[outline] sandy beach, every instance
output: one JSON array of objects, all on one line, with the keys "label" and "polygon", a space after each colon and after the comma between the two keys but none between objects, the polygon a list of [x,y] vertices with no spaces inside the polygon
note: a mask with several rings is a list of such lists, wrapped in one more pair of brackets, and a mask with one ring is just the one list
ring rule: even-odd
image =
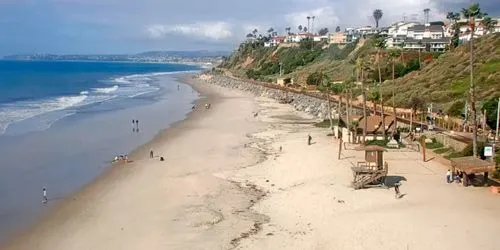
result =
[{"label": "sandy beach", "polygon": [[[354,190],[349,186],[352,179],[351,167],[363,159],[363,152],[353,150],[354,146],[350,145],[337,160],[338,141],[328,135],[328,130],[311,126],[317,119],[270,99],[202,83],[198,80],[186,78],[204,97],[198,101],[196,110],[185,120],[158,135],[154,140],[133,152],[130,163],[116,165],[75,195],[62,201],[38,223],[1,249],[45,250],[60,249],[261,249],[440,249],[475,249],[494,250],[500,248],[494,240],[500,230],[498,215],[500,208],[500,197],[481,187],[465,187],[445,183],[446,166],[434,161],[422,162],[420,153],[409,150],[390,151],[385,154],[385,159],[389,164],[389,177],[403,179],[401,188],[404,198],[394,199],[394,189],[373,189]],[[312,136],[313,145],[307,145],[308,133]],[[149,159],[150,148],[155,152],[155,158]],[[205,103],[211,103],[211,109],[202,108]],[[161,155],[166,161],[158,161]]]}]

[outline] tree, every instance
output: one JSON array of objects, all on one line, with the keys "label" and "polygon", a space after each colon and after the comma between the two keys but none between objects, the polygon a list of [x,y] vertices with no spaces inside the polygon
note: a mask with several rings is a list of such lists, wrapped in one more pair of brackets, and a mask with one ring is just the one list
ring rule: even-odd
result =
[{"label": "tree", "polygon": [[392,96],[393,116],[393,121],[394,129],[398,128],[397,127],[397,115],[395,103],[395,90],[396,86],[395,75],[395,63],[398,57],[400,57],[401,53],[401,50],[397,49],[392,49],[388,51],[389,58],[391,59],[392,67]]},{"label": "tree", "polygon": [[291,27],[288,27],[285,29],[288,35],[290,35]]},{"label": "tree", "polygon": [[378,74],[379,86],[379,94],[381,106],[382,111],[381,112],[382,127],[383,135],[383,139],[385,140],[387,139],[386,134],[385,120],[384,109],[384,101],[380,86],[382,83],[382,79],[380,63],[381,55],[381,51],[385,49],[385,40],[382,38],[378,38],[374,40],[374,45],[377,49],[376,59],[377,63]]},{"label": "tree", "polygon": [[318,33],[320,36],[324,36],[324,35],[328,34],[329,31],[328,28],[323,28],[321,29],[320,29]]},{"label": "tree", "polygon": [[427,23],[429,23],[429,16],[430,10],[431,9],[427,8],[423,10],[426,21],[425,19],[426,24]]},{"label": "tree", "polygon": [[304,33],[307,33],[308,29],[309,28],[305,27],[303,29]]},{"label": "tree", "polygon": [[301,25],[299,25],[298,28],[299,31],[302,31],[303,30],[303,26]]},{"label": "tree", "polygon": [[356,74],[358,82],[361,82],[362,87],[363,103],[363,118],[364,122],[363,137],[363,143],[367,142],[366,141],[366,137],[367,123],[367,105],[366,100],[367,98],[366,93],[366,89],[364,83],[364,61],[360,56],[356,61]]},{"label": "tree", "polygon": [[476,106],[475,85],[473,76],[474,52],[473,41],[475,28],[475,24],[476,18],[481,18],[487,15],[481,11],[479,4],[477,3],[471,5],[467,8],[462,9],[462,14],[465,18],[469,19],[470,31],[471,32],[470,37],[470,72],[469,100],[469,111],[471,115],[473,133],[472,137],[473,141],[473,156],[478,158],[477,145],[477,115]]},{"label": "tree", "polygon": [[307,30],[309,30],[310,25],[310,21],[311,17],[309,16],[305,17],[307,18]]},{"label": "tree", "polygon": [[341,30],[340,26],[337,26],[335,30],[336,33],[337,31],[337,33],[341,31]]},{"label": "tree", "polygon": [[452,47],[455,48],[459,45],[459,38],[460,28],[457,22],[460,18],[460,14],[458,13],[452,12],[448,12],[446,17],[449,21],[451,26],[452,31],[453,29],[452,40]]},{"label": "tree", "polygon": [[256,29],[255,28],[252,32],[252,33],[255,39],[257,36],[258,30]]},{"label": "tree", "polygon": [[245,36],[248,38],[251,38],[255,36],[251,33],[249,33]]},{"label": "tree", "polygon": [[413,117],[419,110],[423,110],[425,105],[423,99],[422,99],[418,96],[416,96],[412,95],[409,100],[408,105],[408,106],[411,110],[410,119],[410,131],[414,130],[413,129]]},{"label": "tree", "polygon": [[373,17],[376,23],[376,28],[380,27],[379,26],[379,22],[381,19],[383,15],[383,13],[381,9],[375,9],[373,13]]},{"label": "tree", "polygon": [[326,75],[322,73],[319,73],[320,77],[320,84],[319,84],[317,89],[325,93],[326,99],[327,99],[328,115],[330,123],[330,129],[333,130],[333,119],[331,113],[331,108],[330,93],[332,85],[330,78]]},{"label": "tree", "polygon": [[486,34],[493,31],[498,22],[497,20],[492,19],[492,18],[487,16],[486,18],[485,16],[481,22],[481,23],[486,31]]}]

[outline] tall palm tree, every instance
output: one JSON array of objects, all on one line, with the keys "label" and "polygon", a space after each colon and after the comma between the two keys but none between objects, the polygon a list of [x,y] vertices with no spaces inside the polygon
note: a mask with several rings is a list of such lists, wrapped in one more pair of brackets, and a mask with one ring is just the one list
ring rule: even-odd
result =
[{"label": "tall palm tree", "polygon": [[476,3],[471,5],[467,8],[462,9],[462,14],[465,18],[469,19],[469,23],[471,32],[470,37],[470,75],[469,98],[469,110],[471,114],[472,125],[473,129],[473,156],[476,157],[478,156],[477,147],[477,113],[475,105],[476,101],[475,90],[475,85],[473,76],[474,52],[473,41],[475,28],[475,24],[476,18],[481,18],[487,15],[487,14],[481,12],[480,5]]},{"label": "tall palm tree", "polygon": [[426,21],[425,19],[425,23],[429,23],[429,16],[430,10],[431,9],[427,8],[423,10]]},{"label": "tall palm tree", "polygon": [[358,82],[361,82],[363,99],[363,118],[364,122],[363,137],[363,143],[367,142],[366,141],[366,137],[367,123],[367,101],[366,103],[367,98],[366,93],[366,89],[364,83],[364,60],[360,57],[356,60],[356,64],[357,78]]},{"label": "tall palm tree", "polygon": [[397,115],[395,103],[395,90],[396,86],[395,77],[395,63],[398,57],[400,57],[401,53],[401,50],[397,49],[392,49],[388,51],[389,58],[391,59],[392,65],[392,96],[393,116],[393,121],[394,129],[398,128],[397,127]]},{"label": "tall palm tree", "polygon": [[309,16],[305,17],[307,18],[307,28],[309,31],[310,25],[310,21],[311,17]]},{"label": "tall palm tree", "polygon": [[380,63],[381,57],[381,51],[385,49],[385,41],[383,38],[379,38],[375,40],[375,47],[377,48],[377,52],[376,57],[378,74],[379,86],[378,91],[379,89],[379,95],[381,107],[381,115],[382,125],[383,139],[386,140],[386,130],[385,123],[384,106],[384,102],[383,95],[381,91],[382,79]]},{"label": "tall palm tree", "polygon": [[312,32],[314,36],[315,31],[314,33],[314,24],[316,16],[312,16],[311,19],[312,17],[312,25],[310,33],[311,32]]},{"label": "tall palm tree", "polygon": [[329,77],[323,73],[320,73],[320,83],[318,87],[318,90],[325,93],[325,96],[327,100],[328,114],[329,119],[330,123],[330,128],[333,132],[333,119],[331,113],[331,108],[330,93],[332,89],[332,85],[331,81]]},{"label": "tall palm tree", "polygon": [[373,16],[376,23],[376,28],[380,27],[379,26],[379,22],[383,15],[383,13],[381,9],[375,9],[373,13]]}]

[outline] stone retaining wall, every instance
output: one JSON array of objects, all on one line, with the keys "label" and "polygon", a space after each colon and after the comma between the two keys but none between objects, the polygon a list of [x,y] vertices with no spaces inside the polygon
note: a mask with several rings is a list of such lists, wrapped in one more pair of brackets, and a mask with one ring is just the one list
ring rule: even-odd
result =
[{"label": "stone retaining wall", "polygon": [[[211,84],[217,85],[222,87],[243,90],[241,91],[249,92],[256,96],[266,97],[278,100],[283,100],[286,98],[292,99],[291,105],[297,110],[300,111],[305,112],[318,118],[323,120],[328,118],[328,105],[325,100],[302,94],[290,92],[286,93],[285,91],[276,88],[272,88],[257,84],[251,83],[241,80],[225,76],[213,76],[209,77],[199,77],[199,79]],[[336,104],[333,100],[331,103],[332,111],[332,116],[336,118]]]}]

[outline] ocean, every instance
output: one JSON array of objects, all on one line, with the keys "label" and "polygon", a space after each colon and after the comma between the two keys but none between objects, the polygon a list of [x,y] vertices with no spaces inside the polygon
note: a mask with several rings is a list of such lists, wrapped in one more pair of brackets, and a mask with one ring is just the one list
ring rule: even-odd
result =
[{"label": "ocean", "polygon": [[[76,191],[93,180],[109,166],[112,158],[129,152],[152,139],[162,129],[177,121],[184,119],[191,110],[193,102],[200,96],[188,86],[178,82],[174,77],[176,73],[200,71],[198,66],[171,64],[98,62],[26,61],[0,61],[0,241],[5,240],[13,233],[25,228],[37,220],[50,205]],[[49,206],[41,204],[41,191],[44,186],[48,189]],[[139,130],[135,130],[132,120],[139,120]]]}]

